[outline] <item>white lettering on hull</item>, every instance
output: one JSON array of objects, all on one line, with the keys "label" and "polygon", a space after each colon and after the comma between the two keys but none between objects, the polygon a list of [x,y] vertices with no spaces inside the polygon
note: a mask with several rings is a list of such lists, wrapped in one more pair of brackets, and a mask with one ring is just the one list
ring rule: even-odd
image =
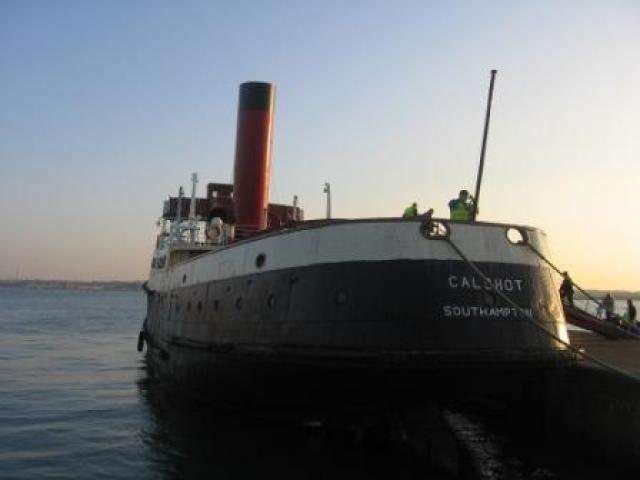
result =
[{"label": "white lettering on hull", "polygon": [[448,278],[448,284],[451,289],[496,290],[511,292],[517,291],[519,292],[523,291],[523,279],[499,278],[493,278],[479,279],[472,276],[470,277],[466,276],[450,275]]},{"label": "white lettering on hull", "polygon": [[533,313],[531,308],[525,308],[521,310],[513,307],[495,307],[473,306],[451,305],[445,305],[443,308],[443,313],[445,317],[463,317],[468,318],[472,317],[487,318],[502,318],[523,316],[523,315],[529,318],[533,318]]}]

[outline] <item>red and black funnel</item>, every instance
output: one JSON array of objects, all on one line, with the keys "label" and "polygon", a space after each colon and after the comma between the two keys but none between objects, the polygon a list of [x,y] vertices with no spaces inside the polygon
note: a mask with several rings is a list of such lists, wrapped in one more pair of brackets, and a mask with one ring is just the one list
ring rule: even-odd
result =
[{"label": "red and black funnel", "polygon": [[275,86],[269,83],[259,82],[248,82],[240,85],[237,132],[234,173],[234,212],[237,236],[241,238],[267,228],[267,212],[269,201],[271,152],[275,95]]}]

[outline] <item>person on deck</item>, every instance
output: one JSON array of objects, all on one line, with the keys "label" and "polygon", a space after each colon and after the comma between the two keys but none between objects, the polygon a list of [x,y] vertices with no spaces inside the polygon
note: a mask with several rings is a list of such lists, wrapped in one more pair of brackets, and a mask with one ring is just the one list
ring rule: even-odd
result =
[{"label": "person on deck", "polygon": [[413,202],[410,206],[405,209],[402,218],[410,218],[417,217],[418,215],[417,203]]},{"label": "person on deck", "polygon": [[615,309],[614,300],[611,293],[607,293],[601,304],[603,311],[604,309],[605,319],[608,321],[613,321],[615,314]]},{"label": "person on deck", "polygon": [[627,314],[628,320],[631,326],[640,326],[640,324],[637,324],[637,311],[631,299],[627,299]]},{"label": "person on deck", "polygon": [[448,205],[450,210],[450,220],[468,222],[474,220],[475,206],[475,200],[469,193],[467,190],[460,190],[458,198],[451,200]]},{"label": "person on deck", "polygon": [[567,271],[564,271],[562,275],[563,275],[563,280],[559,290],[560,298],[567,303],[572,306],[574,305],[574,287],[573,282],[569,275]]}]

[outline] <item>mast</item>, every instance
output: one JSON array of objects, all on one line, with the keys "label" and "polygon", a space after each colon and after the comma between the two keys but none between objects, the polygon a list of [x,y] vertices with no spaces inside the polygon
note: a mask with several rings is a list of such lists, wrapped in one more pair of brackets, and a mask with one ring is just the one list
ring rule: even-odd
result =
[{"label": "mast", "polygon": [[297,195],[294,195],[292,204],[293,206],[293,220],[295,221],[299,221],[299,199]]},{"label": "mast", "polygon": [[196,186],[198,182],[198,178],[197,173],[193,172],[192,175],[192,186],[190,204],[189,217],[189,221],[190,239],[191,243],[195,243],[196,237]]},{"label": "mast", "polygon": [[493,69],[491,73],[490,85],[489,89],[483,135],[480,162],[477,177],[474,201],[475,207],[473,213],[472,221],[476,221],[480,197],[480,191],[483,173],[486,148],[488,134],[493,93],[495,77],[497,70]]},{"label": "mast", "polygon": [[327,219],[331,219],[331,190],[330,183],[326,182],[325,183],[323,192],[327,194],[326,203],[326,217]]},{"label": "mast", "polygon": [[172,227],[173,233],[173,237],[178,240],[182,240],[181,220],[182,200],[184,194],[184,190],[182,186],[180,186],[178,195],[176,216],[174,222],[173,229]]}]

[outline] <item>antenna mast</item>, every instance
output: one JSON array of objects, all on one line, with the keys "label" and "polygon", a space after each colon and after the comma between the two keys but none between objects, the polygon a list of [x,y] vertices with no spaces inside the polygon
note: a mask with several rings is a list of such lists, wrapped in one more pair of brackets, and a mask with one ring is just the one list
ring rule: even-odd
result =
[{"label": "antenna mast", "polygon": [[189,223],[190,237],[191,243],[195,243],[196,237],[196,186],[198,182],[198,178],[197,173],[192,173],[192,187],[190,204],[189,217]]},{"label": "antenna mast", "polygon": [[174,223],[172,226],[174,240],[182,241],[182,232],[181,225],[182,217],[181,219],[182,207],[182,200],[184,193],[183,187],[181,185],[179,188],[177,203],[177,209],[175,218]]},{"label": "antenna mast", "polygon": [[477,216],[480,197],[480,191],[483,173],[486,148],[488,134],[493,93],[495,77],[497,70],[491,70],[491,77],[487,105],[484,128],[483,137],[479,167],[477,177],[474,201],[473,221],[475,221]]}]

